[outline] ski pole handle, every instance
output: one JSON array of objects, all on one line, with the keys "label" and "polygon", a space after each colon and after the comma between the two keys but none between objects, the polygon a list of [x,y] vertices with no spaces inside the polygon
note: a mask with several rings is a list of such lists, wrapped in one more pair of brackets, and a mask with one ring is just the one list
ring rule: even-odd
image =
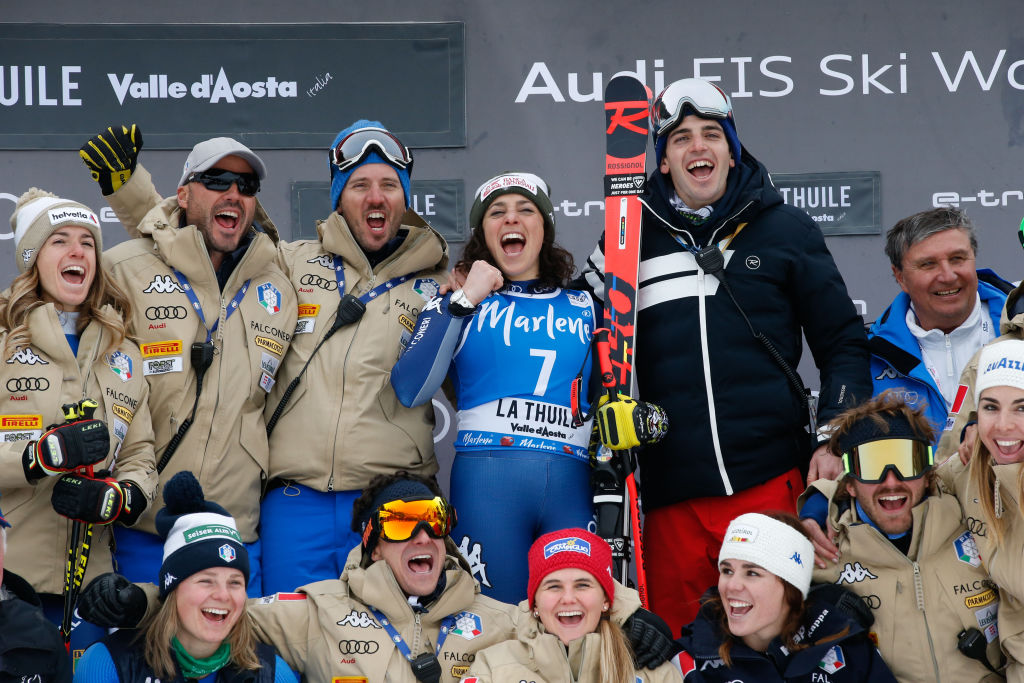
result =
[{"label": "ski pole handle", "polygon": [[605,328],[597,328],[594,332],[594,337],[596,350],[596,354],[598,359],[602,385],[609,390],[609,396],[612,397],[615,384],[614,374],[610,358],[609,329]]}]

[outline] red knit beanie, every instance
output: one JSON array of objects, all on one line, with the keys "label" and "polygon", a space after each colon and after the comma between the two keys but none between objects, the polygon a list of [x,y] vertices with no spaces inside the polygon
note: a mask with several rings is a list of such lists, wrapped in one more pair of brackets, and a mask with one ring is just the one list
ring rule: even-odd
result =
[{"label": "red knit beanie", "polygon": [[531,547],[528,554],[529,572],[528,597],[531,610],[535,605],[535,596],[540,583],[548,574],[561,569],[572,568],[584,570],[593,575],[603,589],[610,606],[614,598],[614,585],[611,572],[612,558],[610,547],[606,541],[590,532],[579,528],[570,528],[548,533],[538,538]]}]

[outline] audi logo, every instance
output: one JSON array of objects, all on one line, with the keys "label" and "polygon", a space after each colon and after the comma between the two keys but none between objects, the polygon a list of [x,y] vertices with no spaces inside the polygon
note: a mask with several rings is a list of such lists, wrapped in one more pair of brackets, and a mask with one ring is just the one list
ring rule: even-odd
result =
[{"label": "audi logo", "polygon": [[328,291],[335,291],[337,288],[337,282],[333,280],[329,280],[313,274],[305,274],[300,278],[300,283],[304,285],[312,285]]},{"label": "audi logo", "polygon": [[881,601],[879,596],[871,594],[873,595],[867,595],[861,596],[862,601],[871,609],[879,609],[881,605]]},{"label": "audi logo", "polygon": [[189,313],[184,306],[149,306],[145,312],[146,318],[150,320],[179,319],[185,319]]},{"label": "audi logo", "polygon": [[374,641],[344,640],[339,642],[339,649],[341,653],[346,655],[365,654],[375,654],[379,649],[379,644]]},{"label": "audi logo", "polygon": [[45,378],[24,377],[20,378],[12,378],[7,381],[6,385],[8,392],[37,391],[44,391],[49,389],[51,383]]}]

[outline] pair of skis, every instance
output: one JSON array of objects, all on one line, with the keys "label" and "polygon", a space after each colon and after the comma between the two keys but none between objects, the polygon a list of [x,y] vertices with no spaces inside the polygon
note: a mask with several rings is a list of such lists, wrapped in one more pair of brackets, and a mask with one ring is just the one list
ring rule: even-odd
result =
[{"label": "pair of skis", "polygon": [[[619,395],[634,396],[634,356],[642,205],[639,200],[645,182],[650,93],[645,85],[631,76],[615,76],[605,88],[606,140],[604,264],[605,280],[604,322],[606,327],[595,332],[602,382],[611,401]],[[612,550],[615,579],[626,584],[631,560],[635,556],[636,587],[644,608],[648,603],[643,557],[638,494],[634,476],[636,454],[631,450],[613,451],[599,444],[592,477],[598,535],[607,540]]]}]

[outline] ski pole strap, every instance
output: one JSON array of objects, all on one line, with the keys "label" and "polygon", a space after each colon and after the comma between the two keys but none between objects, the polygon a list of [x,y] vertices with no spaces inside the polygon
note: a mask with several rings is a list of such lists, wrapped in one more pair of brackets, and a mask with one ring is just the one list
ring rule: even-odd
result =
[{"label": "ski pole strap", "polygon": [[[216,330],[219,324],[219,317],[214,323],[212,327],[208,327],[206,321],[203,310],[198,298],[185,275],[176,269],[171,269],[174,275],[182,289],[188,298],[192,306],[198,315],[207,333],[206,342],[210,342],[213,334]],[[237,309],[245,295],[249,286],[251,280],[246,280],[228,304],[225,319],[229,318],[233,312]]]},{"label": "ski pole strap", "polygon": [[422,683],[437,683],[441,675],[441,669],[437,658],[448,635],[455,625],[455,615],[449,615],[442,620],[439,634],[434,654],[426,653],[413,657],[410,649],[388,618],[372,606],[367,606],[370,611],[389,635],[399,652],[410,662],[414,676]]}]

